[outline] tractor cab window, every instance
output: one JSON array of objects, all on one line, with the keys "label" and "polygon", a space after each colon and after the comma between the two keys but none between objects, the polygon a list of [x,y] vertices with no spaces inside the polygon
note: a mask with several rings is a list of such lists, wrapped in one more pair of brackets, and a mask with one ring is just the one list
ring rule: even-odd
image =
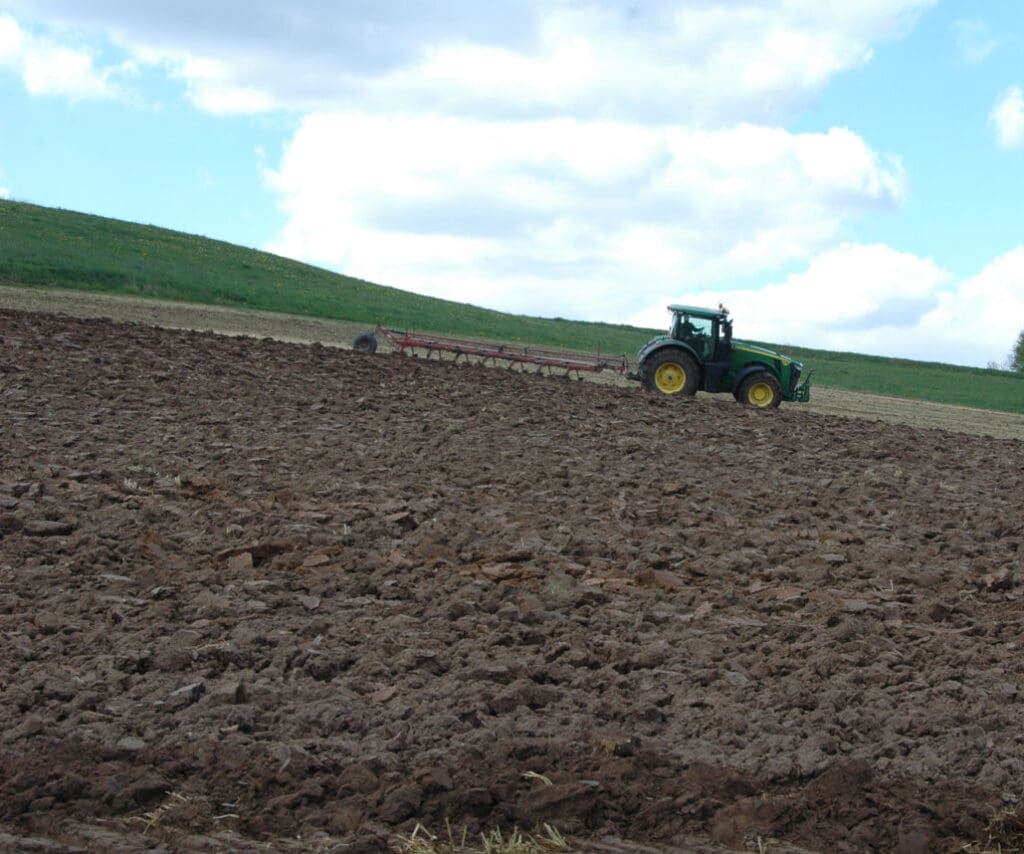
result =
[{"label": "tractor cab window", "polygon": [[672,337],[684,341],[689,344],[704,358],[709,358],[714,348],[714,324],[711,319],[695,317],[685,314],[679,314],[674,316],[670,333]]}]

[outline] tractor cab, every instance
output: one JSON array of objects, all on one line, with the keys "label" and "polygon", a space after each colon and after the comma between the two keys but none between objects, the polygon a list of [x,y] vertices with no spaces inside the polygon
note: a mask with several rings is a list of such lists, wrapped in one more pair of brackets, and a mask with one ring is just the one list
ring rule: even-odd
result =
[{"label": "tractor cab", "polygon": [[682,342],[693,351],[703,369],[703,387],[708,391],[719,391],[723,378],[729,367],[732,348],[732,324],[727,311],[721,306],[718,311],[694,308],[687,306],[673,305],[668,308],[673,313],[668,333],[670,338]]}]

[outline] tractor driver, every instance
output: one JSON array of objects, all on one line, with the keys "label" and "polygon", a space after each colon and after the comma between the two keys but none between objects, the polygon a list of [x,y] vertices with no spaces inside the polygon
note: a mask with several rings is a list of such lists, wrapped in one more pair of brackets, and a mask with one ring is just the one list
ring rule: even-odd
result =
[{"label": "tractor driver", "polygon": [[700,325],[692,323],[689,317],[684,316],[679,328],[682,339],[689,342],[700,355],[703,358],[710,358],[710,352],[711,346],[708,329],[703,322]]}]

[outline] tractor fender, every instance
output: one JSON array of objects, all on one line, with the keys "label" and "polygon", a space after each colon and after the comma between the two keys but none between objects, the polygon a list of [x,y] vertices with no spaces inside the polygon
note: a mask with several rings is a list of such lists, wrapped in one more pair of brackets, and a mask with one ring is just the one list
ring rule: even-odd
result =
[{"label": "tractor fender", "polygon": [[681,341],[670,339],[656,339],[643,346],[638,354],[638,367],[642,372],[644,363],[655,353],[667,348],[677,349],[685,353],[691,357],[701,370],[703,370],[703,360],[693,348]]}]

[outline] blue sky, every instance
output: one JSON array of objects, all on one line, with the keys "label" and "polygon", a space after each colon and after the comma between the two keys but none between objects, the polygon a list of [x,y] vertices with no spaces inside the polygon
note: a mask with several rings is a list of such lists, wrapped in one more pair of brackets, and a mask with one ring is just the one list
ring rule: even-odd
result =
[{"label": "blue sky", "polygon": [[612,0],[446,0],[418,5],[395,0],[207,1],[126,4],[117,0],[0,0],[0,196],[173,228],[264,249],[396,287],[520,313],[662,326],[668,302],[729,305],[745,338],[983,366],[1004,361],[1024,323],[1024,4],[1016,0],[684,0],[639,0],[630,7]]}]

